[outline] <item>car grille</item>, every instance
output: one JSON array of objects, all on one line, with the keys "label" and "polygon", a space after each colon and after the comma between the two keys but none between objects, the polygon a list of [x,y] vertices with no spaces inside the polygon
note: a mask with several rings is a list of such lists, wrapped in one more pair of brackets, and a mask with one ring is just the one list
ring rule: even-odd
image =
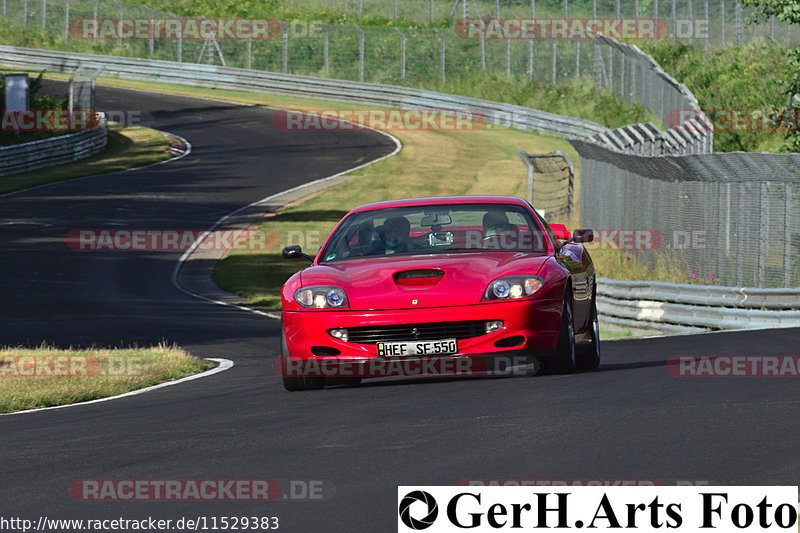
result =
[{"label": "car grille", "polygon": [[375,344],[379,342],[412,341],[418,340],[463,339],[471,338],[485,334],[485,321],[459,321],[453,322],[427,323],[361,327],[347,328],[349,342],[364,344]]}]

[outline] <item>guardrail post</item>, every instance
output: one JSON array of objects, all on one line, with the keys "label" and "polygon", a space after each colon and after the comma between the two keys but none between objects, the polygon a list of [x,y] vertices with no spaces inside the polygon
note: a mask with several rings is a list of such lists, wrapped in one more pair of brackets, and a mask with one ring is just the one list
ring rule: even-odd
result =
[{"label": "guardrail post", "polygon": [[399,28],[395,27],[394,30],[400,35],[401,39],[401,60],[400,71],[401,79],[405,81],[406,75],[406,36]]},{"label": "guardrail post", "polygon": [[555,86],[557,81],[557,48],[556,41],[552,39],[551,44],[551,51],[552,55],[551,64],[551,85]]},{"label": "guardrail post", "polygon": [[282,31],[282,73],[288,73],[288,42],[289,36],[285,22],[277,21],[281,27]]},{"label": "guardrail post", "polygon": [[364,66],[365,44],[365,37],[363,31],[358,24],[353,24],[359,35],[359,81],[362,82],[364,81]]},{"label": "guardrail post", "polygon": [[23,25],[27,26],[28,20],[28,0],[23,0]]},{"label": "guardrail post", "polygon": [[[46,22],[47,4],[47,0],[42,0],[42,13],[41,26],[43,30],[46,29]],[[97,18],[95,15],[95,19]]]},{"label": "guardrail post", "polygon": [[444,84],[446,80],[446,45],[444,36],[440,32],[439,30],[434,28],[433,30],[436,35],[440,41],[440,58],[441,80]]}]

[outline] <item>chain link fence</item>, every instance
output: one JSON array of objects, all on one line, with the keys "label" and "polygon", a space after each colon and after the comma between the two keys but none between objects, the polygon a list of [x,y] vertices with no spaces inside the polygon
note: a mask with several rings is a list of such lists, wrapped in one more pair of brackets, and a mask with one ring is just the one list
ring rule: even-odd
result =
[{"label": "chain link fence", "polygon": [[574,165],[562,151],[558,150],[552,153],[538,154],[530,154],[521,150],[516,152],[518,156],[526,166],[528,171],[527,175],[526,198],[544,216],[550,220],[560,217],[570,218],[573,212],[574,180]]},{"label": "chain link fence", "polygon": [[755,8],[742,6],[734,0],[636,0],[623,2],[619,0],[378,0],[288,0],[290,7],[303,7],[358,16],[375,16],[389,20],[419,24],[430,24],[452,19],[475,17],[534,18],[563,17],[590,18],[649,18],[663,20],[671,37],[689,43],[712,48],[721,47],[731,43],[744,44],[759,38],[769,38],[788,44],[797,44],[800,40],[800,30],[787,23],[772,18],[760,24],[747,24],[755,12]]},{"label": "chain link fence", "polygon": [[645,230],[653,237],[648,248],[631,251],[649,266],[684,271],[687,282],[757,287],[795,287],[800,285],[800,154],[732,153],[711,153],[713,128],[689,91],[663,72],[653,60],[635,47],[606,38],[597,41],[599,57],[612,59],[595,69],[596,83],[612,88],[620,96],[652,108],[667,124],[676,122],[671,114],[677,110],[689,111],[687,119],[662,132],[650,124],[632,125],[582,139],[570,139],[581,156],[580,215],[582,226],[617,230]]},{"label": "chain link fence", "polygon": [[[143,21],[155,25],[189,19],[120,0],[1,0],[3,17],[14,23],[42,29],[68,42],[85,41],[94,53],[225,65],[234,67],[366,81],[415,83],[445,80],[450,76],[485,73],[524,77],[554,84],[590,73],[599,61],[594,41],[562,39],[551,40],[468,38],[452,26],[446,29],[410,27],[359,26],[355,24],[329,24],[298,20],[274,21],[266,38],[227,38],[216,34],[210,39],[182,33],[167,39],[157,35],[124,36],[118,21]],[[538,2],[482,1],[407,0],[397,3],[387,0],[296,0],[292,4],[349,13],[396,15],[401,19],[427,25],[431,11],[434,21],[481,17],[503,19],[510,18],[659,19],[657,39],[673,36],[687,42],[716,46],[729,42],[745,43],[757,38],[771,38],[790,44],[800,44],[800,31],[785,23],[773,21],[750,25],[746,23],[749,10],[730,0],[659,0],[642,0],[622,6],[619,1],[542,0]],[[625,69],[624,56],[604,48],[611,56],[603,58],[607,78],[615,78],[614,69]],[[97,34],[87,30],[87,21],[106,21]]]}]

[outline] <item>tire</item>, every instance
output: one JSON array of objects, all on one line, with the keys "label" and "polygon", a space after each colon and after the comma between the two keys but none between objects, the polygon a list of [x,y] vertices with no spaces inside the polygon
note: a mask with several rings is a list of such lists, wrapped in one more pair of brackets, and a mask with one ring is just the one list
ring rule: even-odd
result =
[{"label": "tire", "polygon": [[598,368],[601,356],[600,352],[599,329],[599,325],[595,298],[593,294],[590,319],[591,337],[591,344],[579,347],[577,355],[577,366],[578,370],[594,370]]},{"label": "tire", "polygon": [[281,371],[283,379],[283,384],[285,389],[292,392],[308,390],[321,389],[324,387],[324,377],[292,376],[287,376],[287,368],[290,357],[288,353],[288,346],[283,328],[283,324],[281,322]]},{"label": "tire", "polygon": [[562,311],[562,319],[558,343],[555,355],[547,359],[541,361],[542,373],[549,374],[570,374],[575,372],[577,365],[576,360],[577,356],[575,342],[574,327],[574,323],[570,298],[570,291],[568,290],[564,300]]}]

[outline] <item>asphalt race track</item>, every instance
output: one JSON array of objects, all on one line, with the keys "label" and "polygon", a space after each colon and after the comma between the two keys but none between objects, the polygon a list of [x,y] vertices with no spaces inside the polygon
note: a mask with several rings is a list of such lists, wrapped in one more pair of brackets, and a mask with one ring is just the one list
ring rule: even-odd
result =
[{"label": "asphalt race track", "polygon": [[[179,161],[133,171],[64,182],[0,198],[0,295],[0,345],[35,345],[44,341],[61,346],[149,344],[165,340],[181,344],[197,356],[229,358],[236,366],[214,376],[111,402],[0,418],[0,516],[28,518],[157,518],[245,516],[278,516],[282,532],[397,530],[397,485],[450,485],[474,479],[689,481],[716,484],[798,484],[800,474],[797,378],[682,378],[670,376],[664,363],[673,355],[796,355],[799,330],[752,331],[603,343],[603,362],[597,372],[568,376],[379,381],[303,393],[286,393],[271,364],[279,351],[278,321],[195,299],[172,286],[171,275],[179,252],[81,252],[68,249],[64,237],[71,229],[203,229],[240,206],[297,185],[344,170],[392,151],[395,144],[375,133],[283,132],[272,127],[271,110],[116,89],[98,88],[98,108],[140,111],[142,124],[181,135],[191,142],[194,152]],[[298,501],[250,502],[99,502],[74,500],[67,490],[72,482],[84,479],[277,479],[284,483],[322,481],[322,498]]]}]

